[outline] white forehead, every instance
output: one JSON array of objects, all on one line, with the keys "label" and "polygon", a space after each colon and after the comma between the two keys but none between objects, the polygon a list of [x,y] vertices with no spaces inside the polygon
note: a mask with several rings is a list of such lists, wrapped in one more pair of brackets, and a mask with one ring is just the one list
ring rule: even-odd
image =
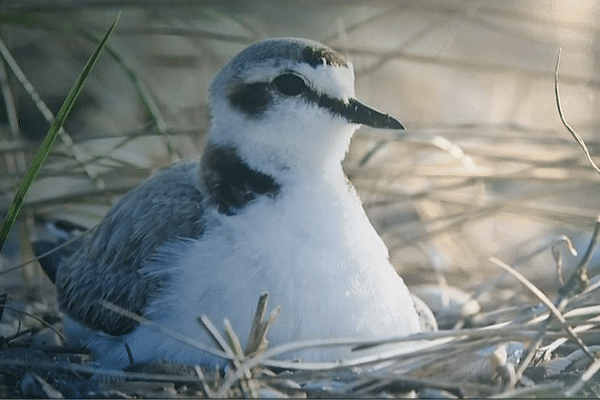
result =
[{"label": "white forehead", "polygon": [[354,96],[354,75],[351,63],[338,53],[320,43],[304,39],[292,38],[283,38],[279,39],[268,39],[257,43],[245,49],[230,61],[214,79],[210,92],[213,97],[222,98],[227,94],[230,88],[242,83],[269,82],[279,75],[283,73],[292,71],[304,77],[309,85],[317,91],[333,97],[345,100]]}]

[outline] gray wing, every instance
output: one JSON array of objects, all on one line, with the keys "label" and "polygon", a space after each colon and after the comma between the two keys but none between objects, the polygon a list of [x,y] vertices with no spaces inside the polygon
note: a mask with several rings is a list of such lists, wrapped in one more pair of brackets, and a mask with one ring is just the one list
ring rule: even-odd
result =
[{"label": "gray wing", "polygon": [[197,172],[199,167],[197,162],[184,162],[161,171],[124,196],[107,214],[99,226],[77,251],[59,265],[56,277],[57,296],[60,308],[75,320],[88,327],[113,335],[122,335],[130,332],[138,325],[135,321],[107,309],[97,302],[102,299],[140,315],[150,298],[161,286],[161,281],[142,275],[139,271],[162,243],[179,238],[198,238],[204,230],[203,213],[203,197],[197,185]]}]

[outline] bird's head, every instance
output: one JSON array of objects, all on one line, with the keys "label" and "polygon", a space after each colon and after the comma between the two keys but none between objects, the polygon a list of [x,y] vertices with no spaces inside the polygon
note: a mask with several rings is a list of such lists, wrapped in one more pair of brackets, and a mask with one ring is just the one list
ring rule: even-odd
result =
[{"label": "bird's head", "polygon": [[293,38],[266,39],[248,47],[231,60],[216,76],[210,88],[209,100],[212,116],[212,125],[209,135],[209,144],[218,147],[228,147],[234,149],[241,159],[252,168],[264,173],[273,174],[282,169],[298,169],[310,172],[321,172],[339,163],[347,151],[352,134],[362,124],[378,128],[403,129],[402,124],[390,116],[373,110],[354,99],[354,76],[352,64],[340,54],[325,45],[309,40]]}]

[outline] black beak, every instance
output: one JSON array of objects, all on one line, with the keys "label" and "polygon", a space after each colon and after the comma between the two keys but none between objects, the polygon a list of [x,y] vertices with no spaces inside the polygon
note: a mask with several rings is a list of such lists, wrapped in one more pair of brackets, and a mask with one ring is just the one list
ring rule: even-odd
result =
[{"label": "black beak", "polygon": [[381,113],[373,109],[366,106],[354,99],[350,99],[346,109],[344,115],[351,123],[367,125],[376,128],[383,128],[404,130],[405,128],[399,121],[389,115]]}]

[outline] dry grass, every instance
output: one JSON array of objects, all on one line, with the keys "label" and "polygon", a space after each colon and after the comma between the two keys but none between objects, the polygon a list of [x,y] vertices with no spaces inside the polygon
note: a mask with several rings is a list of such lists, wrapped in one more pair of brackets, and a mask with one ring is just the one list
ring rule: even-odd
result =
[{"label": "dry grass", "polygon": [[[352,397],[403,396],[516,397],[599,396],[600,306],[596,225],[600,207],[600,179],[563,123],[582,136],[592,160],[598,160],[598,64],[592,55],[597,39],[596,4],[583,2],[567,12],[555,3],[533,6],[508,2],[433,1],[402,3],[378,1],[357,5],[315,2],[266,4],[238,2],[176,2],[168,7],[148,0],[122,3],[123,15],[109,50],[88,81],[82,97],[24,205],[22,214],[0,258],[0,270],[15,269],[0,276],[0,293],[7,293],[0,323],[0,383],[0,397],[109,395],[149,397],[235,396]],[[478,306],[470,313],[444,307],[436,310],[445,330],[396,339],[415,342],[414,352],[355,358],[336,364],[299,364],[276,357],[297,346],[347,346],[361,348],[374,343],[319,341],[266,348],[261,339],[268,327],[258,318],[252,348],[242,349],[236,336],[250,333],[227,330],[219,350],[235,360],[224,378],[216,371],[159,363],[116,374],[127,381],[94,382],[86,379],[95,372],[85,351],[50,345],[61,342],[42,329],[45,324],[61,327],[52,287],[35,263],[19,265],[34,258],[29,243],[41,234],[44,219],[62,218],[92,228],[118,197],[159,167],[200,154],[208,124],[205,100],[206,87],[217,70],[245,45],[265,36],[302,36],[326,42],[352,57],[356,69],[358,98],[398,117],[410,129],[403,135],[364,129],[358,131],[345,164],[373,222],[388,245],[392,261],[410,286],[435,285],[441,298],[458,287]],[[1,108],[0,117],[0,214],[4,214],[47,128],[40,110],[55,111],[117,9],[101,2],[63,2],[58,6],[41,1],[0,5],[0,39],[23,72],[21,77],[5,63],[0,63]],[[563,48],[559,77],[563,122],[558,114],[554,86],[557,47]]]}]

